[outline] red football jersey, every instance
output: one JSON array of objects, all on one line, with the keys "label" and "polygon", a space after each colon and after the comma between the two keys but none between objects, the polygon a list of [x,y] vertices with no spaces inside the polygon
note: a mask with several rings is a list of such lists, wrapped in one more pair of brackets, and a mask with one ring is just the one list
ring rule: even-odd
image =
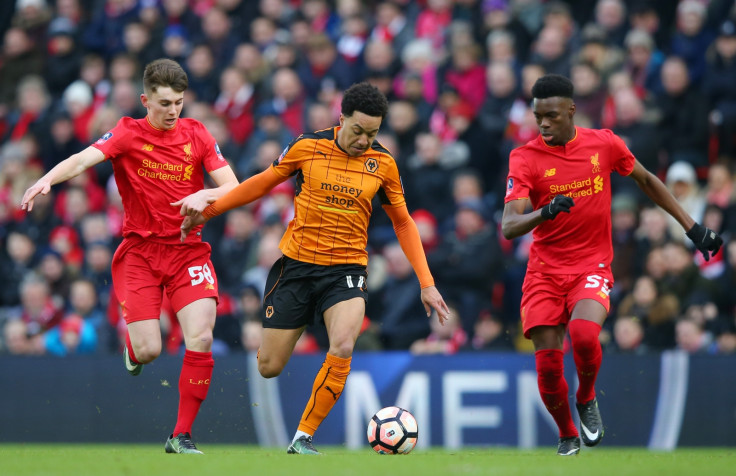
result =
[{"label": "red football jersey", "polygon": [[575,137],[564,146],[549,146],[540,136],[511,152],[505,202],[520,199],[529,199],[535,210],[548,203],[554,196],[562,194],[573,198],[575,205],[569,213],[559,213],[555,219],[543,222],[533,230],[533,243],[530,249],[528,268],[539,272],[561,274],[573,274],[609,266],[613,256],[611,230],[611,189],[610,174],[615,171],[622,175],[628,175],[634,170],[635,158],[621,139],[609,130],[599,130],[577,127]]},{"label": "red football jersey", "polygon": [[[214,138],[198,120],[180,117],[175,128],[167,131],[154,128],[146,118],[138,119],[123,117],[113,129],[105,134],[92,145],[103,153],[112,162],[115,179],[121,195],[124,209],[123,237],[135,234],[161,242],[179,243],[181,225],[183,218],[179,213],[179,207],[174,207],[169,204],[204,188],[204,168],[209,172],[227,165]],[[200,226],[187,236],[187,241],[200,241]]]}]

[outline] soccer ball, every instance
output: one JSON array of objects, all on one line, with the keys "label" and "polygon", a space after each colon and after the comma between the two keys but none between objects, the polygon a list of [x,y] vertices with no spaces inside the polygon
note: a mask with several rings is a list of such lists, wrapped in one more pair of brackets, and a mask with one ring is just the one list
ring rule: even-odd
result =
[{"label": "soccer ball", "polygon": [[375,451],[380,454],[407,454],[412,451],[416,444],[418,439],[418,428],[416,420],[410,412],[402,408],[394,406],[390,406],[379,410],[371,419],[368,424],[367,433],[368,442]]}]

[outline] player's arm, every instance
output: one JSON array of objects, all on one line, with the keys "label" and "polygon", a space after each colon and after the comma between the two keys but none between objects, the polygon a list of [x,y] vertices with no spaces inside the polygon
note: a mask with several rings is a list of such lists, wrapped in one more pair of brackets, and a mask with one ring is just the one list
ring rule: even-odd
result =
[{"label": "player's arm", "polygon": [[548,220],[552,220],[560,213],[570,213],[570,208],[574,206],[573,198],[562,195],[557,195],[548,203],[536,210],[529,213],[525,213],[526,208],[529,203],[527,199],[518,199],[509,201],[505,205],[502,220],[502,233],[506,239],[512,239],[527,233],[543,222]]},{"label": "player's arm", "polygon": [[187,215],[181,225],[181,238],[182,243],[191,229],[196,226],[205,223],[211,218],[219,215],[231,209],[239,207],[252,202],[264,196],[278,184],[287,180],[290,176],[282,176],[277,174],[272,167],[269,168],[258,174],[253,176],[236,186],[209,205],[200,213],[195,213],[191,215]]},{"label": "player's arm", "polygon": [[649,171],[637,160],[633,170],[629,176],[634,179],[641,190],[655,203],[674,217],[686,231],[687,236],[691,239],[707,261],[711,256],[716,254],[723,242],[722,238],[711,230],[697,223],[683,208],[661,180]]},{"label": "player's arm", "polygon": [[208,173],[218,187],[214,188],[200,190],[171,204],[173,207],[181,207],[180,212],[181,216],[190,215],[202,212],[207,206],[223,196],[238,185],[238,180],[230,165],[219,168]]},{"label": "player's arm", "polygon": [[94,147],[90,146],[77,153],[72,155],[58,164],[42,177],[33,185],[26,190],[22,199],[21,208],[30,212],[33,207],[33,200],[38,194],[47,195],[53,185],[64,182],[79,175],[89,168],[105,160],[104,153]]},{"label": "player's arm", "polygon": [[400,245],[419,279],[421,291],[421,298],[428,316],[430,316],[432,308],[437,311],[440,324],[444,325],[444,321],[449,317],[449,309],[434,284],[434,280],[430,272],[417,227],[405,204],[397,207],[387,206],[383,207],[392,222],[394,230]]},{"label": "player's arm", "polygon": [[695,223],[694,219],[686,212],[660,179],[650,172],[636,159],[633,171],[629,176],[634,179],[640,189],[655,203],[674,217],[686,231],[692,228]]}]

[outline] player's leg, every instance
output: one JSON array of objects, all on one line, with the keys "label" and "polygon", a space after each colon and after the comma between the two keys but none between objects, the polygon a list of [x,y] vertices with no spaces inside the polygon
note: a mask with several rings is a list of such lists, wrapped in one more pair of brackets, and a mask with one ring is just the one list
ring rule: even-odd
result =
[{"label": "player's leg", "polygon": [[571,306],[571,320],[568,327],[579,383],[579,387],[576,394],[577,408],[581,422],[581,437],[586,446],[594,446],[600,442],[603,436],[604,430],[595,393],[595,384],[602,359],[602,351],[599,339],[600,331],[610,308],[609,292],[613,284],[613,277],[610,267],[579,275],[575,285],[569,295],[568,305]]},{"label": "player's leg", "polygon": [[602,360],[602,351],[599,339],[601,326],[607,315],[605,307],[600,303],[591,299],[583,299],[576,304],[568,327],[579,381],[579,387],[576,394],[576,407],[581,420],[581,437],[586,446],[595,446],[600,442],[603,436],[604,430],[595,393],[595,384]]},{"label": "player's leg", "polygon": [[334,406],[341,394],[350,371],[351,359],[355,343],[359,335],[365,312],[365,301],[363,297],[355,297],[345,301],[339,302],[328,308],[324,313],[324,320],[330,343],[330,347],[323,363],[314,381],[310,398],[305,408],[292,444],[289,448],[288,453],[314,454],[316,451],[311,443],[311,439],[319,426]]},{"label": "player's leg", "polygon": [[[147,258],[145,244],[125,239],[114,255],[111,272],[116,295],[120,303],[123,318],[127,326],[126,341],[123,350],[124,363],[127,371],[132,375],[138,375],[142,371],[143,365],[152,361],[159,356],[162,348],[159,322],[163,291],[159,281]],[[137,248],[137,253],[127,253],[131,248]]]},{"label": "player's leg", "polygon": [[158,319],[147,319],[145,320],[135,321],[127,324],[126,344],[124,350],[124,355],[126,367],[129,372],[134,375],[138,375],[144,365],[154,360],[160,355],[162,347],[160,324]]},{"label": "player's leg", "polygon": [[181,326],[185,343],[185,351],[178,386],[180,396],[179,401],[177,420],[175,427],[165,446],[166,451],[172,453],[186,453],[201,454],[191,440],[191,429],[202,403],[206,398],[210,385],[214,364],[211,351],[213,337],[212,336],[216,314],[216,301],[212,298],[204,298],[195,301],[185,306],[176,313]]},{"label": "player's leg", "polygon": [[201,454],[191,440],[191,428],[209,389],[214,366],[212,354],[213,331],[215,323],[218,294],[217,280],[209,256],[210,247],[204,243],[196,245],[187,245],[185,249],[171,248],[164,257],[169,259],[170,273],[167,274],[166,290],[182,330],[185,344],[185,350],[178,384],[179,398],[177,421],[173,432],[166,443],[165,448],[168,453],[178,453]]},{"label": "player's leg", "polygon": [[569,387],[564,376],[563,343],[565,332],[563,324],[556,326],[540,326],[530,329],[529,334],[535,349],[535,358],[539,391],[545,406],[557,424],[559,432],[558,454],[565,455],[577,454],[579,450],[579,441],[577,429],[572,418],[568,395]]},{"label": "player's leg", "polygon": [[259,373],[265,378],[272,378],[278,376],[288,362],[292,354],[296,344],[303,332],[306,326],[295,329],[267,328],[263,328],[262,341],[257,356]]},{"label": "player's leg", "polygon": [[535,358],[539,391],[543,402],[556,423],[559,431],[558,455],[573,455],[579,452],[580,442],[577,429],[571,415],[568,393],[569,388],[564,376],[563,343],[566,325],[570,315],[565,304],[569,280],[567,276],[546,275],[528,271],[522,289],[521,312],[524,336],[532,340],[535,350]]}]

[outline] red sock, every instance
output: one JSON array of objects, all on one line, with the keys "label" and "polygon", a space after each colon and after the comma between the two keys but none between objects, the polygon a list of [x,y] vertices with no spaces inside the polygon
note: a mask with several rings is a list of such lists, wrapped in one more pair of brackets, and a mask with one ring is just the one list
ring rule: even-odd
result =
[{"label": "red sock", "polygon": [[132,344],[130,338],[129,333],[126,332],[126,342],[125,344],[128,351],[128,354],[129,358],[133,363],[140,364],[140,363],[136,358],[134,353]]},{"label": "red sock", "polygon": [[175,436],[181,433],[191,433],[191,427],[198,413],[201,403],[205,400],[210,384],[214,363],[211,352],[198,352],[186,350],[184,355],[182,368],[179,381],[179,390],[180,396],[177,421],[173,434]]},{"label": "red sock", "polygon": [[539,390],[542,400],[558,426],[560,437],[578,436],[578,432],[571,415],[568,394],[568,386],[563,373],[564,364],[562,351],[557,349],[536,350],[535,356]]},{"label": "red sock", "polygon": [[587,403],[595,398],[595,383],[602,359],[602,352],[599,337],[601,326],[594,322],[581,319],[575,319],[570,322],[568,326],[579,383],[579,387],[576,394],[577,403]]}]

